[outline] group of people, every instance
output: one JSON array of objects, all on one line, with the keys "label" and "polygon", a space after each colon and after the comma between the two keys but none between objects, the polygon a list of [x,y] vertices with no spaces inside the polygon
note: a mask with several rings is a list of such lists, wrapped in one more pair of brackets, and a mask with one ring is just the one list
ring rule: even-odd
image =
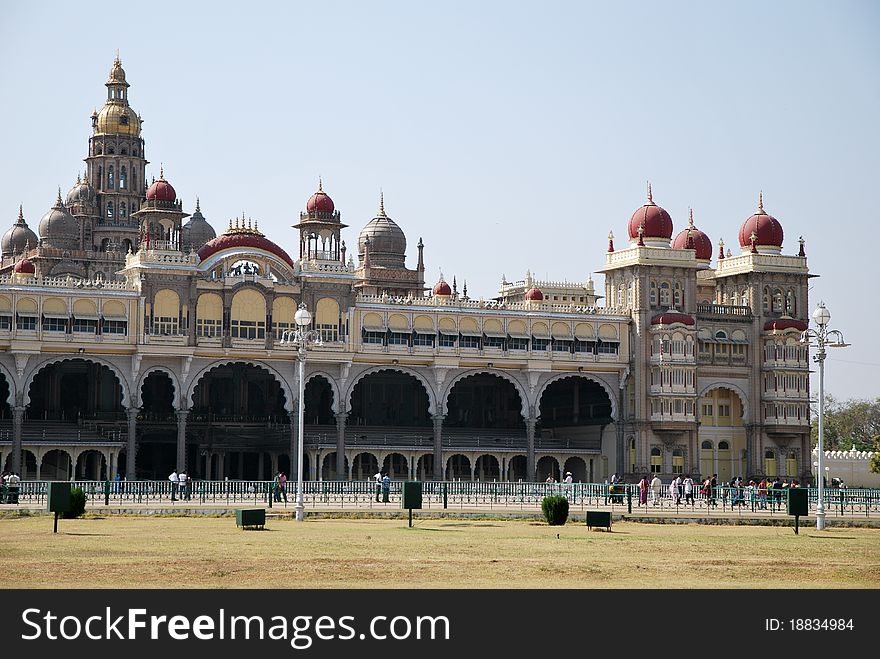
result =
[{"label": "group of people", "polygon": [[[797,479],[787,480],[778,478],[763,478],[758,482],[750,479],[747,485],[742,477],[737,476],[719,487],[717,474],[708,476],[698,486],[688,473],[684,477],[677,475],[665,488],[665,492],[675,505],[695,505],[695,496],[697,492],[705,499],[708,506],[717,507],[719,497],[729,502],[731,506],[742,506],[754,502],[759,509],[766,509],[768,502],[780,504],[784,499],[785,489],[791,487],[800,487]],[[640,505],[648,505],[649,497],[652,505],[659,505],[664,492],[664,484],[656,473],[651,479],[646,475],[639,481]]]},{"label": "group of people", "polygon": [[[679,474],[667,485],[667,495],[673,499],[675,505],[695,505],[695,497],[696,483],[688,473],[683,478]],[[646,475],[639,481],[639,505],[647,505],[649,496],[653,505],[659,505],[664,486],[657,474],[649,481]]]},{"label": "group of people", "polygon": [[20,484],[20,476],[14,472],[2,472],[0,475],[0,503],[18,503]]},{"label": "group of people", "polygon": [[377,472],[374,476],[376,487],[375,501],[379,503],[381,495],[383,501],[388,502],[388,497],[390,490],[390,475],[386,473]]},{"label": "group of people", "polygon": [[169,475],[168,479],[171,483],[171,500],[175,501],[178,497],[182,500],[189,500],[191,497],[191,490],[192,478],[187,475],[184,471],[178,472],[175,470]]},{"label": "group of people", "polygon": [[[572,474],[570,471],[565,473],[565,475],[562,481],[565,484],[572,484],[573,480]],[[545,481],[547,483],[553,483],[557,482],[553,474],[551,472]]]},{"label": "group of people", "polygon": [[286,474],[280,470],[274,477],[273,486],[273,500],[276,502],[281,502],[283,497],[284,503],[287,503],[286,485],[288,480]]}]

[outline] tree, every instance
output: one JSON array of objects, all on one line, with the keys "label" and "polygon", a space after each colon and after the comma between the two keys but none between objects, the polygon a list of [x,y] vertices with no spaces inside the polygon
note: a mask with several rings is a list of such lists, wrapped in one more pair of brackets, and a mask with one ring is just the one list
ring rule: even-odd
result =
[{"label": "tree", "polygon": [[[826,450],[846,450],[853,448],[864,451],[880,451],[880,397],[873,400],[855,399],[842,402],[826,394],[824,416],[824,446]],[[812,443],[815,447],[818,442],[818,411],[813,409],[812,428]]]},{"label": "tree", "polygon": [[880,474],[880,451],[875,450],[870,463],[870,468],[871,472]]}]

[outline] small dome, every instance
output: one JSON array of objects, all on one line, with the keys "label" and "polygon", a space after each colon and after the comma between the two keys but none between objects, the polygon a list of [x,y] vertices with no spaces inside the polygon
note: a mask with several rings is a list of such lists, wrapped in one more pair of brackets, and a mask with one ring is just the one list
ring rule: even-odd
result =
[{"label": "small dome", "polygon": [[193,250],[197,251],[204,245],[216,237],[216,232],[201,213],[199,201],[197,200],[196,208],[194,212],[187,223],[183,225],[181,229],[182,235],[182,246],[185,251]]},{"label": "small dome", "polygon": [[271,253],[284,261],[293,269],[294,265],[293,260],[285,250],[267,238],[255,228],[238,227],[237,222],[235,227],[230,226],[229,230],[204,244],[198,251],[198,255],[202,261],[219,252],[227,249],[240,248],[256,249]]},{"label": "small dome", "polygon": [[46,246],[61,249],[79,249],[79,226],[77,221],[67,210],[62,202],[59,190],[55,204],[41,219],[39,225],[39,232],[40,238]]},{"label": "small dome", "polygon": [[160,178],[151,184],[146,193],[146,200],[173,202],[176,200],[176,192],[172,185],[164,179],[164,174],[160,172]]},{"label": "small dome", "polygon": [[639,228],[643,227],[642,240],[656,239],[667,240],[671,239],[673,231],[673,223],[671,217],[666,210],[656,205],[653,201],[651,189],[649,185],[647,203],[634,212],[628,224],[628,231],[630,239],[634,241],[639,239]]},{"label": "small dome", "polygon": [[432,290],[432,295],[437,296],[451,296],[452,292],[451,288],[441,275],[440,279],[435,285]]},{"label": "small dome", "polygon": [[121,85],[129,86],[126,80],[126,75],[121,63],[121,61],[118,56],[114,60],[106,85]]},{"label": "small dome", "polygon": [[762,193],[759,197],[758,210],[743,223],[739,232],[739,238],[740,246],[745,250],[750,250],[752,245],[751,238],[753,232],[756,237],[755,246],[758,251],[777,253],[781,250],[784,234],[782,226],[776,218],[766,213],[763,207]]},{"label": "small dome", "polygon": [[36,247],[38,243],[38,239],[36,235],[27,225],[23,217],[22,207],[20,207],[18,218],[11,228],[6,231],[0,241],[0,251],[4,257],[16,253],[22,253],[28,248],[32,248]]},{"label": "small dome", "polygon": [[695,326],[695,320],[691,315],[675,311],[676,310],[671,310],[655,316],[651,320],[651,325],[671,325],[677,323],[690,326]]},{"label": "small dome", "polygon": [[808,330],[808,325],[806,322],[790,318],[782,318],[772,320],[765,323],[764,328],[765,331],[783,331],[789,329],[795,329],[802,332]]},{"label": "small dome", "polygon": [[689,219],[689,226],[680,232],[675,238],[672,244],[672,248],[677,249],[695,249],[697,259],[707,261],[711,260],[713,249],[712,242],[706,234],[694,226],[693,221],[692,210]]},{"label": "small dome", "polygon": [[97,199],[97,195],[96,191],[90,184],[88,180],[82,181],[78,178],[76,183],[67,194],[66,203],[68,207],[80,204],[84,204],[90,206],[95,206]]},{"label": "small dome", "polygon": [[33,262],[26,258],[24,258],[16,263],[13,269],[15,273],[22,274],[31,274],[31,275],[36,273],[36,268]]},{"label": "small dome", "polygon": [[363,263],[367,239],[369,239],[369,257],[371,266],[376,266],[396,268],[405,268],[406,237],[398,225],[384,213],[384,199],[381,199],[379,213],[361,230],[358,239],[359,258]]},{"label": "small dome", "polygon": [[524,299],[527,301],[544,301],[544,295],[542,291],[538,288],[536,286],[532,286],[524,295]]},{"label": "small dome", "polygon": [[319,179],[319,185],[318,189],[308,200],[306,206],[306,211],[310,213],[318,212],[323,213],[334,213],[335,207],[333,200],[323,191],[322,183]]}]

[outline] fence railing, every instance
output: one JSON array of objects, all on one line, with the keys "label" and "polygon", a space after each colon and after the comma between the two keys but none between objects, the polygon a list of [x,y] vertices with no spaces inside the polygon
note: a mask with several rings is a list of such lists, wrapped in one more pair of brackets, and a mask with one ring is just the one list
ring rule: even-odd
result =
[{"label": "fence railing", "polygon": [[[640,496],[639,486],[631,484],[578,483],[422,481],[423,507],[427,509],[500,508],[539,509],[542,499],[550,494],[566,496],[573,508],[604,507],[636,514],[648,514],[655,512],[709,515],[719,513],[746,515],[786,515],[788,488],[762,490],[743,488],[718,487],[709,495],[694,489],[689,495],[672,493],[668,486],[656,494],[649,489],[645,496]],[[71,481],[72,486],[82,488],[90,506],[163,505],[268,505],[293,506],[296,496],[296,483],[288,481],[283,489],[277,488],[272,481],[230,480],[219,481],[193,480],[184,485],[165,480],[142,481]],[[306,505],[329,508],[386,506],[381,486],[372,481],[303,481],[303,494]],[[880,515],[880,489],[847,489],[825,488],[825,508],[828,516]],[[47,481],[23,481],[16,487],[0,486],[0,503],[29,506],[45,506]],[[391,481],[388,490],[389,503],[399,505],[402,480]],[[809,513],[815,513],[817,494],[816,488],[807,488]]]}]

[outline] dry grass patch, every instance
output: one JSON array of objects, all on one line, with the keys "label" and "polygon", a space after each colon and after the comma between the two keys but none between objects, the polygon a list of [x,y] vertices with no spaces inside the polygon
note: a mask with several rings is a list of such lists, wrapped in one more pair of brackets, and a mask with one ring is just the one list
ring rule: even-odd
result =
[{"label": "dry grass patch", "polygon": [[291,520],[269,520],[266,531],[240,531],[232,518],[127,516],[59,521],[59,534],[53,534],[50,516],[0,519],[0,588],[146,587],[417,588],[433,587],[518,588],[695,588],[699,587],[790,588],[880,588],[880,529],[830,529],[822,533],[805,528],[796,536],[791,528],[758,526],[659,525],[615,522],[612,533],[589,531],[581,523],[554,527],[527,521],[420,520],[410,529],[405,520],[347,519],[315,519],[299,524]]}]

